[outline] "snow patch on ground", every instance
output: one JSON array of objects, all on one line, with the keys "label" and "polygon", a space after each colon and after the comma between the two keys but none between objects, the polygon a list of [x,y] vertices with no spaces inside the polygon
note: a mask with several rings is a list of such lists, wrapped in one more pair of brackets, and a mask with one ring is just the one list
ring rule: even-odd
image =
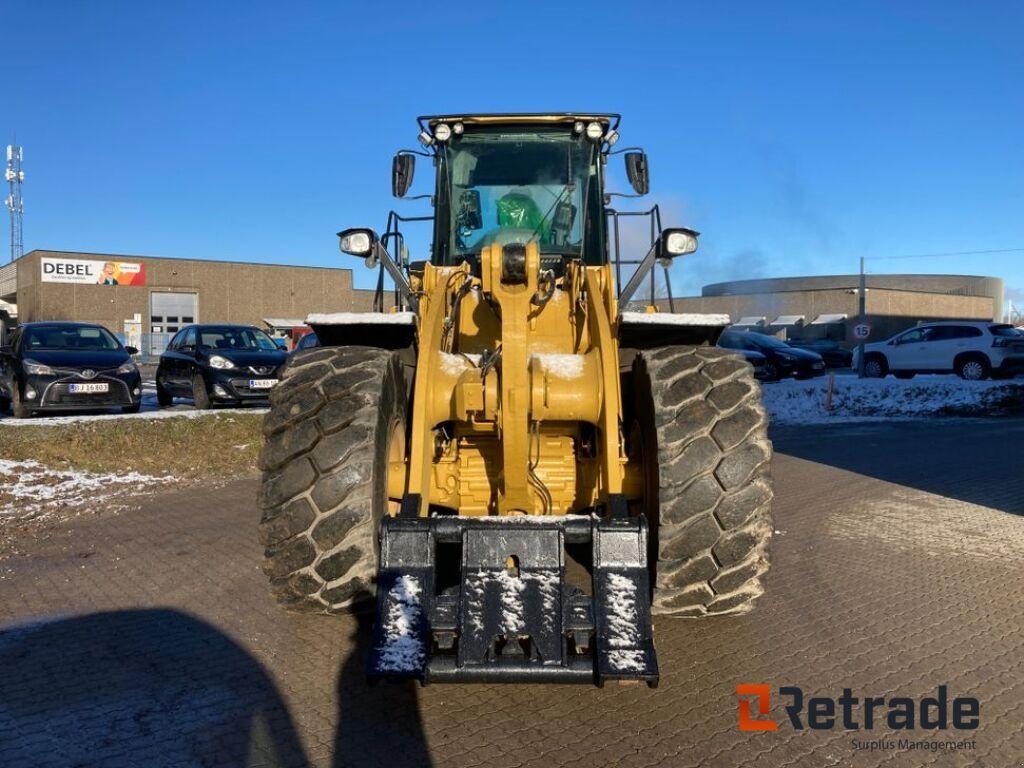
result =
[{"label": "snow patch on ground", "polygon": [[537,360],[544,371],[554,378],[563,379],[574,379],[582,376],[584,369],[584,356],[573,354],[533,354],[532,357]]},{"label": "snow patch on ground", "polygon": [[17,461],[0,459],[0,517],[17,513],[43,514],[51,507],[88,503],[95,505],[106,496],[174,481],[174,476],[155,476],[134,472],[118,474],[99,474],[79,470],[51,468],[34,461]]},{"label": "snow patch on ground", "polygon": [[396,672],[418,671],[423,668],[426,658],[426,653],[420,631],[423,620],[421,599],[422,587],[417,577],[405,575],[397,579],[389,592],[388,609],[384,624],[385,643],[380,652],[380,664],[383,669]]},{"label": "snow patch on ground", "polygon": [[763,400],[774,424],[805,424],[897,418],[923,418],[939,416],[984,416],[1015,410],[1024,410],[1024,381],[966,381],[954,376],[927,375],[908,380],[901,380],[890,377],[883,379],[860,379],[854,376],[835,376],[831,408],[826,408],[828,376],[806,381],[789,380],[763,385]]}]

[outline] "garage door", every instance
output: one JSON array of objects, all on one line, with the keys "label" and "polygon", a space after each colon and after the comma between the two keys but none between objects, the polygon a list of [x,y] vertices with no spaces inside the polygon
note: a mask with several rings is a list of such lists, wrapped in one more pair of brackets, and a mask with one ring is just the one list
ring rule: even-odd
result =
[{"label": "garage door", "polygon": [[151,294],[150,332],[154,334],[174,334],[182,327],[198,321],[198,306],[197,294],[191,293],[159,293],[155,292]]}]

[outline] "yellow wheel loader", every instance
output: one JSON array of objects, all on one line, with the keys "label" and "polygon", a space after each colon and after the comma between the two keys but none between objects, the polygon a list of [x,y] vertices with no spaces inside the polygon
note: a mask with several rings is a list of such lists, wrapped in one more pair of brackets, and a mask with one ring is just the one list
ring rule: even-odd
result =
[{"label": "yellow wheel loader", "polygon": [[[308,319],[322,346],[293,355],[272,398],[265,424],[260,534],[272,591],[285,607],[331,613],[375,604],[377,615],[368,676],[436,682],[659,682],[651,614],[695,617],[745,611],[762,591],[771,527],[770,446],[759,388],[746,361],[714,346],[729,317],[656,311],[653,289],[646,311],[633,311],[633,297],[660,266],[697,249],[697,232],[684,228],[662,229],[656,207],[649,211],[653,243],[643,258],[619,259],[619,217],[604,186],[609,157],[624,154],[627,177],[638,196],[648,192],[647,157],[641,150],[614,151],[620,116],[609,114],[463,114],[419,118],[421,150],[403,150],[392,161],[393,192],[403,198],[412,184],[416,156],[428,155],[435,171],[430,259],[411,261],[398,222],[427,218],[392,215],[383,238],[369,228],[339,232],[341,249],[391,277],[395,304],[385,312],[382,279],[374,312],[311,315]],[[626,264],[634,273],[619,285]]]}]

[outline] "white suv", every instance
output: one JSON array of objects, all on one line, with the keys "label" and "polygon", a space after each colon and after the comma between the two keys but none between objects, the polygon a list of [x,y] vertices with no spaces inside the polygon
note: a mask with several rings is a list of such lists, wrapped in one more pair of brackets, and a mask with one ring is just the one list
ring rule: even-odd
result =
[{"label": "white suv", "polygon": [[[865,374],[870,377],[884,377],[890,372],[898,378],[910,378],[917,373],[956,373],[966,380],[981,380],[989,377],[1008,378],[1024,370],[1024,335],[1011,325],[974,321],[946,321],[923,323],[884,342],[869,343],[865,345]],[[859,367],[859,350],[855,350],[853,368]]]}]

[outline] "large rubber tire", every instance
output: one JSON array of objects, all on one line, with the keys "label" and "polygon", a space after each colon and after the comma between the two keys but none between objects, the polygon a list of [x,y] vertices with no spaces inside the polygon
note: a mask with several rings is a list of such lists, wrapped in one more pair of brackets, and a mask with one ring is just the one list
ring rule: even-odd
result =
[{"label": "large rubber tire", "polygon": [[379,524],[389,505],[386,492],[388,457],[393,439],[405,440],[408,395],[402,364],[396,352],[363,347],[327,348],[299,352],[292,356],[271,396],[271,408],[264,421],[265,444],[260,458],[262,474],[260,540],[266,548],[263,570],[270,579],[272,592],[280,603],[293,609],[332,613],[350,611],[372,596],[376,570]]},{"label": "large rubber tire", "polygon": [[651,561],[654,565],[653,611],[658,614],[698,616],[747,612],[763,590],[763,578],[769,567],[768,546],[773,531],[770,507],[773,494],[770,475],[771,444],[767,436],[767,417],[750,364],[719,348],[674,346],[644,351],[634,360],[632,385],[635,401],[636,434],[642,435],[646,482],[646,510],[650,527]]}]

